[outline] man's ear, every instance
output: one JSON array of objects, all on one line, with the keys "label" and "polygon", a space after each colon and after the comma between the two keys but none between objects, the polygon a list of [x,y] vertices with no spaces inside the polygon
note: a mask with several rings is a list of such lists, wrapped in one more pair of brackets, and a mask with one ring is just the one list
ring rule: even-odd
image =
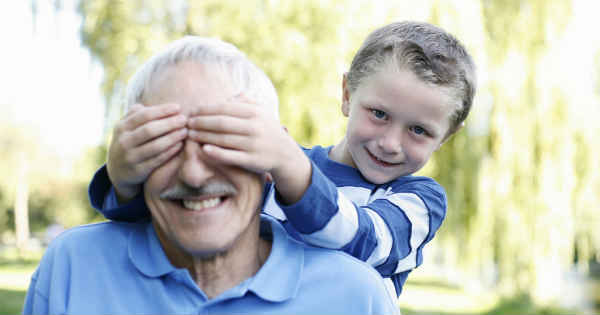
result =
[{"label": "man's ear", "polygon": [[345,117],[349,117],[349,114],[350,93],[347,86],[347,73],[344,73],[342,83],[342,112]]}]

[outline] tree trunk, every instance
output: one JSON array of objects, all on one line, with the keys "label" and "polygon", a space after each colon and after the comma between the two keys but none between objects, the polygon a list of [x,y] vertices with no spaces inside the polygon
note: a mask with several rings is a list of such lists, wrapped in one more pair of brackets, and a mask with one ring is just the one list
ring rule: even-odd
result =
[{"label": "tree trunk", "polygon": [[15,202],[14,206],[15,212],[15,223],[16,241],[16,245],[20,253],[24,249],[29,241],[30,234],[28,216],[28,196],[27,163],[25,159],[22,159],[17,180]]}]

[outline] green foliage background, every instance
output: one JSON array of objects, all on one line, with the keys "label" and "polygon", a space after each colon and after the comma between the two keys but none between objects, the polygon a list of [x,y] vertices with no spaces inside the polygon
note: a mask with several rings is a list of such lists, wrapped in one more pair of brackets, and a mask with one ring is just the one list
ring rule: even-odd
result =
[{"label": "green foliage background", "polygon": [[[84,19],[81,33],[84,44],[104,67],[105,75],[103,86],[107,106],[106,135],[121,114],[123,90],[127,80],[144,60],[167,43],[186,34],[219,37],[236,45],[270,76],[279,92],[281,120],[298,142],[306,146],[335,144],[344,134],[345,121],[340,112],[341,79],[359,45],[370,31],[388,22],[407,19],[429,21],[456,35],[471,52],[478,66],[479,85],[474,108],[465,128],[444,145],[421,173],[435,178],[447,189],[449,200],[448,215],[440,231],[425,253],[425,263],[449,266],[465,284],[470,279],[487,279],[491,271],[493,285],[504,295],[527,293],[538,303],[552,303],[560,294],[559,275],[574,268],[584,271],[600,257],[600,176],[598,166],[600,145],[598,119],[600,111],[600,46],[588,35],[590,28],[576,22],[577,0],[537,0],[389,1],[309,0],[303,1],[269,0],[228,1],[224,0],[183,1],[149,0],[82,0],[79,9]],[[85,222],[95,218],[84,198],[74,203],[65,201],[77,194],[84,197],[85,187],[93,171],[105,158],[101,147],[81,162],[86,172],[72,180],[60,180],[43,169],[36,173],[33,187],[32,220],[39,227],[57,218],[71,224]],[[0,190],[0,225],[10,228],[11,181],[4,180]],[[67,220],[64,210],[76,208],[84,214]],[[0,165],[14,165],[20,156],[7,154],[2,158],[14,160]],[[20,134],[15,128],[2,126],[3,133]],[[2,169],[2,174],[13,174],[14,168]],[[16,139],[2,144],[9,149]],[[54,211],[37,211],[38,207]]]}]

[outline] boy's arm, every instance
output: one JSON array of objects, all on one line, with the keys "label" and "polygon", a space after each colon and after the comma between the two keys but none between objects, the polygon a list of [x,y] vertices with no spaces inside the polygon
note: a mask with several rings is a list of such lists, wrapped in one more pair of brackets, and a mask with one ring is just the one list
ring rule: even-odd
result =
[{"label": "boy's arm", "polygon": [[122,204],[118,202],[116,194],[108,175],[106,165],[104,165],[96,172],[88,188],[89,199],[93,208],[101,213],[106,218],[110,220],[132,222],[149,217],[150,213],[147,207],[142,194],[139,194],[127,202]]},{"label": "boy's arm", "polygon": [[[290,206],[279,204],[290,223],[300,234],[307,243],[318,246],[342,250],[374,266],[383,276],[388,277],[411,270],[422,263],[422,247],[431,240],[444,219],[446,208],[444,189],[431,179],[417,176],[411,181],[397,181],[385,190],[381,188],[374,193],[368,205],[360,207],[345,196],[361,190],[354,187],[344,187],[338,188],[313,165],[312,182],[301,200]],[[405,277],[399,281],[404,282]]]}]

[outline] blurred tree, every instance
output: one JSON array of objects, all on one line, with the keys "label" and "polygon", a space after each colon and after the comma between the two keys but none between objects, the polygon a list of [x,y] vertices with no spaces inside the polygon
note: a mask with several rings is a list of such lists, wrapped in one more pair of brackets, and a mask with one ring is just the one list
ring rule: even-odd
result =
[{"label": "blurred tree", "polygon": [[[600,193],[598,175],[594,170],[598,155],[598,140],[592,137],[600,130],[588,117],[596,117],[598,113],[598,93],[592,89],[597,82],[572,84],[567,82],[577,82],[590,71],[578,65],[580,61],[592,59],[596,53],[584,38],[569,43],[579,47],[575,57],[565,60],[564,55],[575,55],[566,42],[581,30],[572,30],[566,35],[567,25],[573,25],[571,0],[554,1],[551,6],[545,1],[512,1],[481,1],[481,7],[486,59],[476,58],[479,65],[479,74],[484,76],[475,105],[474,114],[467,123],[467,132],[458,133],[436,156],[432,174],[442,182],[448,191],[450,207],[441,237],[448,252],[455,253],[453,262],[466,272],[484,277],[490,268],[497,270],[500,291],[507,295],[530,294],[535,302],[542,304],[556,302],[561,296],[562,281],[578,253],[578,263],[583,271],[594,254],[599,252],[600,238],[597,231],[600,224],[597,214]],[[488,114],[489,125],[483,135],[468,126],[476,124],[477,112],[489,102],[493,103]],[[432,13],[432,20],[444,28],[453,12],[440,4]]]},{"label": "blurred tree", "polygon": [[[367,29],[359,27],[369,19],[368,6],[342,6],[343,1],[322,2],[315,0],[300,2],[284,1],[255,1],[233,2],[212,0],[191,2],[183,1],[134,1],[102,0],[81,2],[80,9],[85,19],[82,31],[83,41],[105,67],[104,91],[107,98],[108,114],[107,130],[122,113],[122,98],[127,80],[141,63],[168,42],[187,34],[216,37],[234,43],[264,70],[274,82],[280,96],[282,120],[294,137],[302,143],[331,143],[343,133],[343,124],[341,120],[331,120],[340,113],[338,107],[342,76],[346,62],[363,36],[358,36],[349,40],[340,32],[339,25],[349,26],[348,32],[356,31],[359,35],[366,34]],[[363,18],[357,20],[352,12],[363,12]]]},{"label": "blurred tree", "polygon": [[[22,228],[29,229],[33,232],[39,232],[49,224],[53,222],[66,226],[72,226],[88,222],[95,216],[95,212],[91,208],[87,199],[87,186],[90,174],[101,165],[104,159],[105,150],[101,147],[92,149],[73,165],[68,161],[63,160],[60,154],[40,141],[39,130],[34,126],[23,124],[16,125],[13,121],[1,119],[0,128],[0,145],[3,149],[3,153],[0,157],[0,188],[0,231],[12,233],[18,232],[15,226],[16,222],[20,223]],[[28,213],[19,215],[17,211],[19,207]],[[94,152],[101,152],[103,158],[98,157]]]}]

